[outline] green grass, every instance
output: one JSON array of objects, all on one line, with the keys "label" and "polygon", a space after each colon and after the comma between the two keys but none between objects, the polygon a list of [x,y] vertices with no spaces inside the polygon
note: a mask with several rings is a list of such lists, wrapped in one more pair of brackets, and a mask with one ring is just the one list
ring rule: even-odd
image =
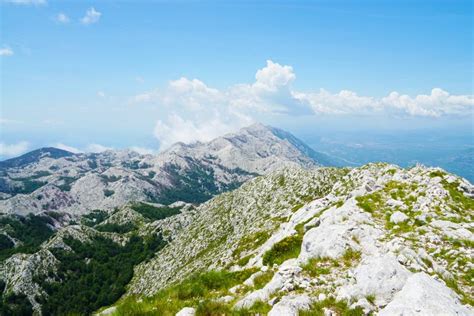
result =
[{"label": "green grass", "polygon": [[357,205],[365,211],[369,213],[373,213],[377,211],[380,207],[382,203],[382,198],[380,193],[379,192],[375,192],[364,196],[360,196],[356,197],[356,199],[358,203]]},{"label": "green grass", "polygon": [[274,272],[270,270],[269,270],[254,278],[254,288],[256,289],[260,289],[262,288],[273,278]]},{"label": "green grass", "polygon": [[342,259],[343,261],[346,266],[352,266],[354,263],[359,261],[361,257],[361,253],[360,251],[356,251],[351,248],[348,248],[344,253],[342,257]]},{"label": "green grass", "polygon": [[[241,254],[250,250],[258,248],[261,245],[270,237],[270,231],[259,231],[242,238],[240,240],[237,247],[233,252],[233,258],[240,258]],[[239,265],[245,265],[248,261],[243,260],[242,262],[239,262]],[[244,257],[240,259],[247,258]]]},{"label": "green grass", "polygon": [[328,266],[328,264],[332,265],[332,259],[327,258],[312,258],[305,264],[301,266],[303,270],[307,272],[311,277],[316,277],[319,275],[331,274],[331,270]]},{"label": "green grass", "polygon": [[[121,301],[118,306],[115,314],[120,315],[164,315],[162,316],[174,315],[182,308],[188,306],[197,308],[197,315],[248,315],[245,310],[239,311],[232,311],[232,305],[223,303],[212,302],[212,299],[227,294],[227,290],[235,285],[240,284],[256,271],[255,269],[234,272],[222,271],[210,271],[199,274],[195,274],[183,281],[166,288],[160,291],[150,298],[143,298],[139,301],[136,297],[129,297]],[[263,307],[256,305],[253,310],[263,309]]]},{"label": "green grass", "polygon": [[302,238],[303,237],[299,234],[287,237],[279,242],[273,245],[274,246],[263,255],[263,264],[266,265],[280,264],[287,260],[291,258],[295,258],[299,255],[301,248]]},{"label": "green grass", "polygon": [[301,316],[325,316],[324,309],[326,308],[332,310],[336,315],[341,316],[360,316],[364,315],[362,308],[358,307],[354,309],[349,308],[346,302],[342,301],[337,301],[331,297],[324,300],[313,303],[310,310],[300,310],[298,314]]}]

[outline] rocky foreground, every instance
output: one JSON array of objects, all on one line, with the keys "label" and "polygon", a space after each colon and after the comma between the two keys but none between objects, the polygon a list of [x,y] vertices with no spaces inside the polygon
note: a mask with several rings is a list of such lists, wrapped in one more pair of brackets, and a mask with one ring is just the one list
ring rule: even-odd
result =
[{"label": "rocky foreground", "polygon": [[384,164],[371,164],[360,168],[348,169],[321,168],[308,170],[290,168],[251,180],[235,191],[223,194],[198,207],[195,219],[175,236],[153,259],[138,266],[125,296],[112,307],[104,310],[103,314],[209,315],[230,314],[307,315],[379,314],[384,315],[473,315],[474,267],[472,260],[474,253],[474,187],[467,181],[438,169],[419,166],[410,169]]}]

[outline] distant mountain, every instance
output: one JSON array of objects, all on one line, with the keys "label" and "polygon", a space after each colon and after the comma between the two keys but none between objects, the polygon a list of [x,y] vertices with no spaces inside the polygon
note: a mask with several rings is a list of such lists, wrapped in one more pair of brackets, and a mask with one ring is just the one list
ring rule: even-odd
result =
[{"label": "distant mountain", "polygon": [[55,148],[44,148],[1,162],[2,172],[0,179],[0,212],[22,214],[50,211],[64,211],[73,214],[87,213],[95,209],[112,209],[131,201],[141,201],[165,204],[181,201],[193,203],[201,203],[222,192],[234,189],[255,176],[267,173],[278,168],[290,166],[299,166],[307,168],[331,164],[327,157],[314,151],[291,134],[281,130],[259,124],[255,124],[237,132],[220,137],[206,143],[199,142],[191,144],[178,143],[159,155],[143,155],[130,151],[109,151],[91,154],[75,154]]},{"label": "distant mountain", "polygon": [[41,148],[22,155],[18,157],[9,159],[8,160],[0,161],[0,169],[13,168],[17,168],[26,166],[26,165],[39,162],[43,158],[48,157],[54,159],[75,155],[73,153],[60,149],[52,147],[47,147],[45,148]]}]

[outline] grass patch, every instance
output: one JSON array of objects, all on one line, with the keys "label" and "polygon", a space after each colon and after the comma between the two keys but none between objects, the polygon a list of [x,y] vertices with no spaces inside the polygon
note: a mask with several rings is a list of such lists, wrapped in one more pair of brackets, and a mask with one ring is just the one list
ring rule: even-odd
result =
[{"label": "grass patch", "polygon": [[330,269],[326,264],[331,263],[332,259],[320,258],[311,258],[307,263],[301,266],[303,270],[307,272],[311,277],[316,277],[320,275],[330,274],[331,270]]},{"label": "grass patch", "polygon": [[349,308],[346,302],[342,301],[337,301],[331,297],[324,300],[313,303],[310,310],[299,310],[299,316],[325,316],[324,310],[325,308],[329,309],[339,316],[361,316],[365,314],[360,306],[354,309]]},{"label": "grass patch", "polygon": [[[232,306],[226,303],[219,303],[211,300],[214,298],[222,296],[226,294],[228,289],[243,282],[251,275],[256,272],[254,268],[247,270],[234,272],[222,271],[210,271],[199,274],[195,274],[183,281],[179,283],[166,288],[160,291],[152,297],[148,298],[143,298],[139,301],[136,297],[129,297],[122,301],[117,307],[116,315],[159,315],[168,316],[175,315],[178,311],[184,307],[196,307],[197,311],[196,315],[233,315]],[[234,315],[246,315],[244,314],[239,314],[237,310]]]},{"label": "grass patch", "polygon": [[269,270],[254,278],[254,288],[256,289],[260,289],[262,288],[273,278],[274,272],[270,270]]},{"label": "grass patch", "polygon": [[263,264],[266,265],[280,264],[289,259],[297,257],[299,255],[301,248],[302,238],[303,237],[299,234],[287,237],[279,242],[273,245],[274,246],[263,255]]},{"label": "grass patch", "polygon": [[[233,252],[233,254],[232,254],[234,258],[240,258],[241,254],[250,250],[255,249],[262,245],[270,236],[270,232],[266,231],[259,231],[249,235],[245,236],[241,238],[237,247]],[[245,257],[240,260],[247,258]],[[241,265],[242,266],[243,265],[239,263],[239,265]]]},{"label": "grass patch", "polygon": [[343,261],[346,266],[352,266],[354,263],[359,261],[361,257],[361,252],[359,251],[353,250],[352,248],[348,248],[344,253],[342,257]]}]

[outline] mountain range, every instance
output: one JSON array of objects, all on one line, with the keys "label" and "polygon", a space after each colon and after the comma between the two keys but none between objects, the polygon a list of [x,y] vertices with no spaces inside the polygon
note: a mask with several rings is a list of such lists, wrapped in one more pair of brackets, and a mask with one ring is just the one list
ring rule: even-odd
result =
[{"label": "mountain range", "polygon": [[389,164],[375,163],[356,168],[340,167],[343,162],[312,149],[289,133],[279,129],[256,124],[205,143],[176,144],[157,155],[144,155],[131,151],[108,151],[100,153],[76,154],[54,148],[43,148],[0,163],[0,314],[62,315],[67,314],[135,315],[380,315],[473,315],[474,187],[469,181],[440,169],[421,166],[405,169]]}]

